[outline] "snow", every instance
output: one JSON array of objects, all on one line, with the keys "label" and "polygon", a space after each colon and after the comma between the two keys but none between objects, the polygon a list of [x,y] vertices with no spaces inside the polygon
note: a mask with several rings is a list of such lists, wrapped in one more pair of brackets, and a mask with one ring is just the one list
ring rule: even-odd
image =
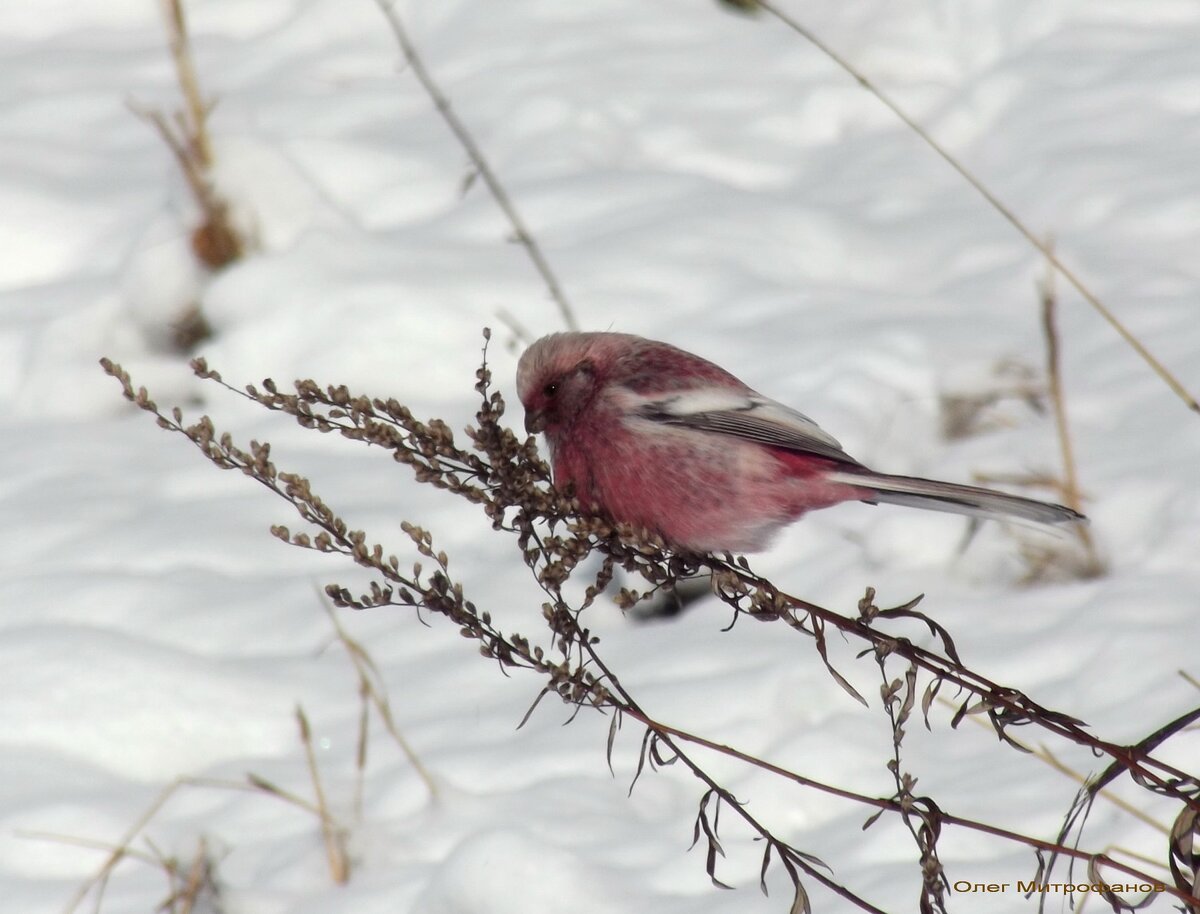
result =
[{"label": "snow", "polygon": [[[220,473],[124,402],[96,361],[110,355],[162,404],[210,414],[240,442],[271,440],[279,466],[304,473],[347,520],[407,558],[402,519],[430,529],[471,598],[509,629],[538,636],[541,598],[512,548],[472,507],[417,483],[384,455],[310,433],[197,381],[167,344],[169,322],[197,300],[217,333],[198,350],[233,383],[310,377],[397,399],[458,429],[471,420],[483,325],[496,331],[489,359],[511,403],[517,354],[501,312],[538,334],[564,329],[562,319],[490,196],[406,67],[374,3],[193,1],[188,7],[201,86],[219,99],[212,121],[217,183],[257,247],[245,260],[210,278],[188,253],[195,208],[167,148],[127,104],[171,110],[178,96],[156,3],[78,2],[0,7],[0,773],[0,892],[9,911],[59,913],[159,794],[179,778],[241,781],[249,771],[307,799],[312,789],[293,712],[305,708],[330,808],[349,833],[351,880],[333,884],[313,815],[262,792],[181,785],[131,846],[188,860],[202,837],[213,850],[226,914],[289,912],[786,911],[791,893],[779,868],[757,889],[761,848],[726,809],[717,874],[735,893],[711,887],[701,846],[687,854],[702,786],[677,765],[633,778],[642,733],[628,720],[606,765],[607,719],[544,701],[522,729],[515,728],[542,685],[527,673],[505,678],[456,632],[397,610],[342,615],[380,669],[398,726],[439,785],[436,799],[374,720],[360,816],[355,810],[358,680],[321,607],[323,583],[361,584],[358,572],[277,542],[267,526],[299,522],[243,476]],[[854,456],[879,470],[960,480],[1057,468],[1052,421],[1013,399],[997,405],[982,433],[948,442],[940,435],[942,395],[986,391],[1005,360],[1042,370],[1036,285],[1042,257],[876,100],[774,19],[730,14],[713,2],[408,1],[398,4],[419,49],[543,246],[585,329],[642,333],[712,358],[770,397],[810,415]],[[906,107],[1036,230],[1194,394],[1200,387],[1200,72],[1200,9],[1189,0],[1138,3],[1002,0],[780,3]],[[1091,528],[1109,573],[1024,587],[1019,540],[992,526],[963,549],[964,523],[948,516],[854,505],[813,514],[752,563],[788,591],[847,613],[870,584],[884,607],[926,593],[923,609],[951,630],[968,665],[1086,722],[1105,740],[1133,742],[1200,703],[1179,670],[1199,676],[1200,423],[1099,316],[1059,280],[1064,379]],[[623,683],[656,718],[853,791],[889,795],[890,736],[873,663],[833,637],[830,658],[873,706],[865,710],[830,679],[809,643],[773,624],[738,623],[713,599],[668,622],[639,624],[602,599],[587,618]],[[697,758],[785,839],[829,862],[836,878],[887,911],[914,910],[919,878],[911,837],[887,815],[863,834],[866,811],[698,749]],[[1050,839],[1070,805],[1075,783],[937,705],[931,733],[912,721],[902,763],[945,810]],[[1029,850],[949,827],[939,845],[951,881],[1012,882],[1034,873]],[[99,911],[153,911],[168,891],[156,867],[128,859],[115,867]],[[1164,856],[1162,835],[1101,800],[1081,843]],[[1034,910],[1011,891],[951,898],[955,911]],[[1116,792],[1168,827],[1179,808],[1122,780]],[[1082,773],[1103,767],[1087,751],[1023,729]],[[1200,736],[1193,728],[1160,748],[1161,757],[1194,768]],[[845,903],[809,880],[815,910],[845,910]]]}]

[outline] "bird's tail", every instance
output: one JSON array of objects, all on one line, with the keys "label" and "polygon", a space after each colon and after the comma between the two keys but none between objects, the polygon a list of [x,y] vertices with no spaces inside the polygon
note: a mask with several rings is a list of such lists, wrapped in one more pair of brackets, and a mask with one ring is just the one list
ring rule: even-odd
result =
[{"label": "bird's tail", "polygon": [[920,478],[851,470],[836,470],[825,474],[827,480],[871,490],[873,496],[865,501],[889,503],[986,518],[1011,517],[1048,525],[1079,522],[1086,523],[1086,517],[1069,507],[1008,494],[989,489]]}]

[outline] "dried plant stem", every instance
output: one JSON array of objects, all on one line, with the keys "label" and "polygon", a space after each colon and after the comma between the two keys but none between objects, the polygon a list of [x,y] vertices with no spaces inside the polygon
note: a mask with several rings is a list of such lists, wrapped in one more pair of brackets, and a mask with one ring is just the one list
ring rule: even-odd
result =
[{"label": "dried plant stem", "polygon": [[167,877],[170,895],[156,910],[165,914],[192,914],[207,888],[212,905],[211,910],[216,914],[220,911],[217,885],[215,879],[214,864],[204,837],[198,838],[196,850],[186,870],[177,859],[170,858],[155,848],[154,860]]},{"label": "dried plant stem", "polygon": [[760,0],[758,5],[815,47],[853,78],[886,107],[948,164],[1032,245],[1044,255],[1047,260],[1070,284],[1134,350],[1190,410],[1200,413],[1200,403],[1183,385],[1082,281],[1073,270],[1066,266],[1023,220],[984,185],[982,181],[940,143],[896,102],[854,65],[794,18],[778,8],[774,0]]},{"label": "dried plant stem", "polygon": [[355,778],[353,799],[355,822],[362,822],[364,810],[363,804],[370,735],[370,700],[367,684],[360,680],[359,695],[359,714],[355,758]]},{"label": "dried plant stem", "polygon": [[[133,843],[145,830],[177,791],[187,787],[238,791],[269,795],[302,809],[321,819],[324,826],[327,821],[337,827],[323,802],[314,803],[278,787],[265,779],[249,774],[245,782],[202,777],[179,777],[164,787],[114,844],[80,837],[36,831],[18,832],[23,837],[50,840],[59,843],[105,850],[109,853],[95,874],[83,882],[63,909],[63,914],[73,914],[94,889],[96,893],[93,907],[99,911],[105,888],[113,870],[123,860],[127,858],[163,866],[163,857],[132,847]],[[173,871],[167,867],[169,875],[173,877]],[[194,861],[192,870],[199,864]],[[201,847],[206,846],[202,837]],[[186,892],[179,897],[186,898]]]},{"label": "dried plant stem", "polygon": [[204,169],[211,167],[213,158],[206,122],[213,106],[202,98],[191,51],[182,0],[163,0],[164,13],[168,26],[168,37],[171,54],[175,64],[177,78],[185,103],[184,134],[189,140],[191,158]]},{"label": "dried plant stem", "polygon": [[[63,845],[110,852],[110,859],[122,860],[126,859],[135,860],[161,870],[166,875],[170,889],[169,897],[156,910],[176,914],[190,914],[206,888],[215,896],[217,889],[214,876],[214,868],[207,842],[203,837],[198,839],[196,851],[185,871],[179,860],[168,857],[151,844],[151,851],[76,836],[36,830],[21,830],[16,833],[18,837],[48,841]],[[106,883],[110,870],[104,870],[101,875],[87,884],[87,888]],[[103,895],[102,890],[96,897],[95,910],[99,910]]]},{"label": "dried plant stem", "polygon": [[321,825],[322,836],[331,875],[337,884],[343,885],[348,882],[350,874],[349,858],[345,846],[345,835],[330,812],[321,780],[311,737],[311,730],[306,716],[301,706],[297,705],[295,713],[316,800],[316,809]]},{"label": "dried plant stem", "polygon": [[108,856],[94,876],[83,883],[69,901],[64,910],[64,914],[72,914],[95,887],[100,886],[96,902],[98,908],[103,889],[112,871],[122,859],[135,854],[130,845],[179,788],[186,784],[186,779],[180,778],[165,787],[111,848]]},{"label": "dried plant stem", "polygon": [[197,850],[187,874],[186,880],[175,896],[182,901],[182,906],[176,914],[191,914],[200,896],[202,889],[212,882],[212,870],[206,841],[202,836],[198,841]]},{"label": "dried plant stem", "polygon": [[[199,86],[182,0],[162,0],[170,50],[184,107],[170,116],[129,101],[128,106],[133,113],[151,125],[174,157],[199,212],[199,218],[190,235],[191,252],[208,270],[218,270],[242,258],[250,247],[247,237],[234,225],[229,204],[216,190],[210,177],[214,159],[208,126],[213,103],[203,98]],[[189,352],[212,335],[213,330],[196,301],[180,302],[180,312],[168,328],[173,347],[181,352]]]},{"label": "dried plant stem", "polygon": [[[199,148],[199,144],[188,133],[182,116],[177,116],[174,126],[161,111],[144,108],[130,101],[129,108],[153,127],[174,157],[194,199],[205,213],[220,212],[224,218],[226,206],[215,196],[205,170],[208,165],[203,165],[196,159],[194,150]],[[207,139],[203,145],[207,149]]]},{"label": "dried plant stem", "polygon": [[64,914],[72,914],[92,891],[96,889],[95,909],[99,910],[105,887],[114,868],[124,859],[128,858],[161,865],[161,858],[132,847],[133,842],[181,787],[216,787],[222,789],[253,791],[255,787],[246,783],[204,778],[179,777],[163,788],[160,792],[115,844],[76,837],[42,832],[20,832],[21,836],[51,840],[61,843],[107,850],[109,854],[96,873],[82,884],[64,908]]},{"label": "dried plant stem", "polygon": [[[913,794],[918,780],[902,768],[901,746],[906,733],[905,727],[916,704],[919,667],[911,661],[907,664],[903,678],[892,678],[887,661],[892,651],[881,645],[874,652],[881,676],[880,696],[892,730],[892,754],[885,764],[893,779],[895,791],[890,799],[898,805],[900,816],[918,851],[922,883],[919,907],[922,912],[936,912],[946,914],[945,899],[951,885],[937,851],[937,841],[945,818],[942,810],[928,798]],[[875,821],[868,818],[867,827]]]},{"label": "dried plant stem", "polygon": [[[1060,342],[1056,316],[1057,300],[1054,279],[1055,272],[1051,267],[1040,285],[1040,293],[1042,324],[1046,345],[1047,371],[1050,397],[1053,409],[1063,468],[1062,496],[1066,505],[1082,514],[1082,501],[1062,381]],[[1087,554],[1087,561],[1093,570],[1101,567],[1090,532],[1085,524],[1077,524],[1073,528]],[[1045,246],[1046,250],[1053,251],[1053,241],[1047,239]]]},{"label": "dried plant stem", "polygon": [[359,688],[364,700],[364,708],[360,723],[360,737],[357,758],[357,762],[360,772],[365,765],[366,751],[365,739],[366,725],[366,704],[368,700],[375,708],[389,734],[400,748],[408,762],[424,783],[432,800],[437,801],[438,791],[435,780],[400,731],[391,712],[390,703],[385,691],[375,685],[379,675],[378,668],[363,645],[351,637],[327,600],[322,599],[321,604],[333,627],[338,640],[345,648],[359,678]]},{"label": "dried plant stem", "polygon": [[387,20],[405,59],[442,118],[470,159],[473,167],[510,223],[514,237],[526,250],[569,330],[580,330],[572,308],[540,247],[470,131],[454,111],[448,98],[435,81],[413,43],[392,0],[375,0]]}]

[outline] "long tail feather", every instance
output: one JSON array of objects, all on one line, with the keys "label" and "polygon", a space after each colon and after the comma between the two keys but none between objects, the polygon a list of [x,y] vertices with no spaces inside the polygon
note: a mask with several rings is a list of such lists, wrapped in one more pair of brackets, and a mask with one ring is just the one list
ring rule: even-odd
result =
[{"label": "long tail feather", "polygon": [[989,489],[920,478],[844,470],[827,473],[828,480],[872,490],[874,497],[868,500],[981,517],[1007,516],[1049,525],[1087,521],[1085,516],[1068,507],[1004,493]]}]

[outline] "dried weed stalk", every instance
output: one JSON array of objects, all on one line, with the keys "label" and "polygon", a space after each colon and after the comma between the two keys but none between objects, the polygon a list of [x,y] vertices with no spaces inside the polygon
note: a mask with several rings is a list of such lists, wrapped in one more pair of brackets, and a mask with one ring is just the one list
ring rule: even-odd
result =
[{"label": "dried weed stalk", "polygon": [[[200,214],[199,223],[191,232],[191,249],[197,259],[210,270],[218,270],[242,258],[249,248],[249,241],[234,224],[228,202],[216,189],[211,177],[214,160],[208,122],[215,103],[204,98],[199,86],[182,0],[162,0],[169,47],[184,105],[170,116],[161,111],[130,103],[132,111],[152,125],[174,157]],[[179,351],[188,352],[212,335],[212,330],[198,303],[193,302],[185,307],[172,326],[172,342]]]},{"label": "dried weed stalk", "polygon": [[168,879],[169,890],[166,899],[156,908],[156,914],[192,914],[201,910],[215,914],[220,914],[224,911],[219,884],[216,879],[216,862],[208,847],[207,841],[201,836],[190,861],[181,861],[177,858],[158,855],[158,862]]},{"label": "dried weed stalk", "polygon": [[358,677],[358,685],[361,702],[356,758],[355,812],[358,818],[362,818],[362,787],[369,746],[369,708],[374,707],[386,730],[425,785],[432,799],[438,799],[438,789],[435,781],[415,751],[401,733],[392,715],[390,700],[377,665],[366,647],[350,635],[328,602],[321,603],[334,629],[336,637],[345,649]]},{"label": "dried weed stalk", "polygon": [[307,716],[298,704],[295,713],[308,769],[312,782],[317,811],[321,825],[322,839],[331,876],[336,884],[343,885],[350,880],[350,859],[347,850],[348,831],[339,825],[329,808],[321,778],[312,741],[311,729]]},{"label": "dried weed stalk", "polygon": [[[162,872],[168,884],[167,896],[154,909],[155,914],[192,914],[201,910],[211,914],[222,914],[224,908],[217,873],[218,859],[203,836],[199,838],[189,859],[166,855],[149,840],[145,850],[125,845],[118,846],[74,836],[45,832],[19,832],[19,836],[107,852],[113,863],[86,884],[85,891],[95,891],[95,910],[99,911],[111,872],[116,863],[128,859],[147,865]],[[75,910],[84,896],[80,896],[66,908],[67,914]]]},{"label": "dried weed stalk", "polygon": [[[81,884],[63,909],[63,914],[74,914],[90,895],[94,912],[101,912],[108,885],[118,865],[126,859],[142,862],[161,870],[167,878],[169,889],[167,897],[155,910],[167,914],[189,914],[199,910],[219,914],[224,910],[216,870],[218,861],[204,836],[199,836],[193,857],[183,860],[163,853],[146,834],[150,825],[174,796],[186,787],[244,792],[273,797],[316,817],[321,825],[331,876],[337,884],[344,884],[349,880],[350,866],[346,843],[348,831],[333,818],[320,791],[314,760],[309,759],[309,771],[318,790],[318,802],[311,802],[256,775],[248,774],[245,782],[196,777],[180,777],[168,784],[153,800],[115,844],[72,835],[35,831],[18,831],[20,837],[106,851],[106,857],[95,873]],[[134,845],[140,839],[147,849]]]},{"label": "dried weed stalk", "polygon": [[[1048,266],[1046,275],[1039,287],[1043,333],[1046,345],[1047,374],[1050,399],[1053,409],[1062,465],[1062,474],[1059,492],[1062,503],[1082,513],[1082,496],[1067,412],[1062,379],[1060,336],[1057,321],[1057,296],[1054,279],[1055,273],[1052,266]],[[1082,578],[1098,577],[1106,572],[1106,565],[1100,557],[1087,525],[1075,525],[1073,532],[1080,548],[1079,553],[1073,556],[1076,576]],[[1046,247],[1052,251],[1052,242],[1046,241]]]},{"label": "dried weed stalk", "polygon": [[174,155],[202,216],[199,226],[193,231],[192,246],[197,258],[211,269],[219,269],[241,258],[247,251],[247,241],[231,222],[229,205],[214,188],[211,177],[214,157],[207,123],[215,104],[204,98],[200,90],[182,0],[163,0],[169,46],[184,104],[170,119],[160,111],[133,109],[153,125]]},{"label": "dried weed stalk", "polygon": [[[64,908],[64,914],[73,914],[90,895],[93,899],[92,910],[99,912],[110,880],[118,864],[127,859],[144,863],[160,870],[168,881],[168,894],[155,910],[164,914],[191,914],[199,910],[219,914],[224,911],[221,889],[216,874],[218,859],[204,836],[198,837],[192,857],[181,859],[163,852],[143,834],[150,823],[182,788],[199,786],[241,790],[255,789],[248,784],[191,778],[178,778],[161,791],[115,844],[64,834],[36,831],[20,831],[18,836],[104,851],[106,856],[98,871],[81,885]],[[139,837],[143,838],[146,850],[134,845]]]},{"label": "dried weed stalk", "polygon": [[[1077,849],[1073,839],[1098,791],[1119,777],[1178,802],[1182,810],[1172,851],[1176,884],[1163,890],[1184,899],[1192,891],[1190,830],[1200,809],[1200,781],[1152,754],[1159,744],[1200,716],[1198,708],[1131,747],[1094,737],[1080,720],[1041,705],[1018,690],[989,680],[962,662],[950,633],[918,609],[919,597],[897,608],[878,608],[869,589],[854,615],[844,615],[784,593],[753,571],[743,557],[676,553],[643,532],[580,513],[577,502],[554,489],[533,438],[519,438],[502,423],[505,402],[492,388],[485,350],[475,387],[481,402],[464,447],[442,420],[419,421],[399,401],[354,395],[342,387],[297,381],[293,393],[282,393],[272,381],[237,391],[199,359],[192,363],[197,375],[272,410],[289,414],[303,427],[383,448],[412,469],[417,480],[459,495],[482,509],[494,529],[512,535],[522,559],[546,595],[541,609],[550,639],[543,645],[519,633],[501,631],[490,614],[468,598],[430,532],[408,523],[402,525],[418,561],[403,560],[348,525],[312,489],[306,478],[276,469],[267,443],[253,442],[244,450],[205,417],[186,425],[179,408],[164,413],[117,365],[103,359],[104,369],[119,381],[127,398],[155,416],[160,427],[188,438],[216,467],[241,472],[292,506],[306,528],[272,527],[275,536],[298,547],[342,557],[374,573],[372,584],[361,594],[332,583],[325,590],[336,606],[347,608],[407,607],[446,620],[502,670],[524,669],[543,679],[543,687],[525,717],[550,693],[579,711],[588,708],[610,714],[609,755],[625,719],[644,727],[634,783],[645,769],[676,764],[703,784],[693,835],[706,848],[706,871],[718,887],[720,813],[737,818],[762,844],[762,889],[771,865],[781,865],[793,887],[792,912],[810,911],[806,884],[819,884],[864,911],[881,910],[832,876],[826,864],[777,835],[692,757],[690,745],[718,752],[796,784],[901,817],[918,846],[922,880],[919,904],[923,912],[944,912],[947,879],[937,855],[937,840],[946,827],[971,829],[1036,849],[1038,882],[1047,882],[1060,855],[1141,882],[1156,882],[1150,875],[1106,855]],[[885,710],[892,726],[894,752],[888,763],[897,789],[891,797],[872,797],[809,778],[700,735],[681,730],[648,716],[602,657],[582,614],[611,585],[618,567],[647,583],[645,594],[622,588],[613,597],[626,608],[687,578],[710,575],[714,593],[733,611],[732,624],[743,616],[787,626],[810,638],[828,672],[850,695],[867,704],[828,658],[827,633],[832,629],[863,645],[881,669]],[[928,727],[928,710],[943,688],[957,693],[952,727],[970,716],[985,719],[1003,743],[1025,750],[1009,731],[1016,726],[1036,727],[1112,759],[1108,769],[1084,788],[1056,841],[1048,841],[954,815],[915,791],[916,779],[902,770],[900,748],[912,711],[919,705]],[[602,556],[601,568],[576,605],[564,596],[563,585],[593,552]],[[896,631],[915,624],[928,631],[936,647],[920,647]]]}]

